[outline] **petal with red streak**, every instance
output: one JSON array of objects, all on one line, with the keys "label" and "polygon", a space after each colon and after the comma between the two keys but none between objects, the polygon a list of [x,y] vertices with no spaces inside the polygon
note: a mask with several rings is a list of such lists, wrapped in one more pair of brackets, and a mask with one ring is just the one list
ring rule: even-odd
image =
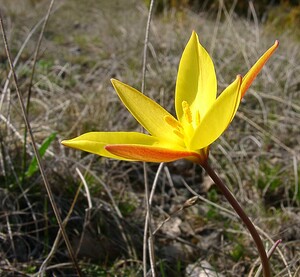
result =
[{"label": "petal with red streak", "polygon": [[169,162],[174,161],[179,159],[191,157],[198,158],[199,155],[195,152],[186,151],[182,150],[174,150],[169,148],[165,148],[153,146],[139,145],[109,145],[105,146],[106,150],[114,155],[127,159],[131,160],[149,162]]}]

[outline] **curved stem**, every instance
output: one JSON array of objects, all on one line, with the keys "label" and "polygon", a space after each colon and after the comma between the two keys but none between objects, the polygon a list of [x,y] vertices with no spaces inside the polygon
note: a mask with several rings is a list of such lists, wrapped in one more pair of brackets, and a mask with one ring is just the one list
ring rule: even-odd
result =
[{"label": "curved stem", "polygon": [[231,205],[246,226],[252,237],[256,245],[260,257],[264,275],[266,277],[270,277],[271,273],[270,269],[269,262],[264,246],[260,237],[256,229],[251,221],[233,195],[223,182],[211,167],[207,161],[201,164],[201,165],[215,183],[227,200]]}]

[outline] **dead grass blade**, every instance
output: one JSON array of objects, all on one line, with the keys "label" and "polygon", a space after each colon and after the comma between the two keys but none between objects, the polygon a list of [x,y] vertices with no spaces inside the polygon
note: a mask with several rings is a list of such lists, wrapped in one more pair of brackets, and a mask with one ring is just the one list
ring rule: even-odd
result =
[{"label": "dead grass blade", "polygon": [[[238,216],[233,212],[203,197],[194,191],[187,183],[182,177],[181,180],[184,185],[192,194],[196,196],[202,201],[206,203],[215,207],[226,214],[233,218],[238,218]],[[259,227],[255,224],[254,225],[258,232],[268,240],[273,246],[276,245],[275,249],[273,251],[272,247],[271,250],[270,255],[271,254],[276,250],[279,254],[281,258],[286,270],[289,277],[292,277],[288,264],[284,256],[284,255],[273,239],[265,232]],[[248,276],[251,276],[253,272],[259,261],[259,257],[254,263],[252,267]],[[248,233],[244,233],[248,235],[250,234]]]},{"label": "dead grass blade", "polygon": [[[147,173],[147,169],[145,161],[143,164],[145,191],[146,211],[144,231],[143,246],[143,267],[144,277],[146,277],[147,273],[147,247],[148,233],[149,235],[149,254],[152,276],[152,277],[156,277],[155,270],[155,266],[154,245],[151,226],[151,206],[149,202],[149,191]],[[146,27],[144,45],[143,55],[142,78],[141,92],[144,93],[145,87],[146,73],[147,53],[149,40],[150,26],[153,10],[155,0],[151,0],[149,9],[147,22]]]},{"label": "dead grass blade", "polygon": [[45,173],[44,167],[41,160],[40,155],[35,142],[35,138],[32,131],[30,123],[26,114],[26,110],[22,98],[21,93],[19,89],[17,77],[14,69],[8,44],[5,30],[2,16],[2,12],[0,10],[0,22],[3,39],[5,51],[13,78],[21,110],[26,127],[28,130],[32,145],[33,149],[44,184],[52,207],[60,229],[61,229],[63,237],[65,242],[73,264],[78,274],[78,276],[82,276],[78,263],[75,256],[65,229],[60,216],[58,208],[54,200],[54,197],[49,183]]},{"label": "dead grass blade", "polygon": [[238,117],[244,120],[248,123],[253,127],[263,134],[271,139],[271,140],[282,148],[293,156],[296,156],[296,152],[294,150],[287,146],[283,143],[277,138],[273,135],[267,131],[265,130],[256,123],[250,119],[241,112],[237,112],[237,117]]},{"label": "dead grass blade", "polygon": [[[33,80],[35,73],[36,64],[38,59],[38,56],[42,40],[50,15],[54,2],[54,0],[51,0],[50,4],[48,8],[40,34],[36,45],[33,62],[32,69],[29,82],[27,99],[25,109],[26,107],[26,114],[28,117],[29,113],[30,102],[32,89]],[[26,177],[24,176],[26,168],[26,161],[27,155],[26,155],[27,135],[27,128],[25,125],[24,131],[24,135],[23,154],[23,174],[22,178]]]},{"label": "dead grass blade", "polygon": [[[37,276],[42,277],[44,276],[45,272],[47,269],[47,265],[53,256],[59,244],[62,233],[62,229],[59,229],[54,242],[51,249],[46,258],[43,262],[38,271]],[[64,220],[63,225],[64,223],[64,227],[66,226],[71,215],[73,211],[79,195],[82,186],[82,182],[78,187],[72,203],[67,215]],[[77,256],[77,252],[76,254],[75,258]]]},{"label": "dead grass blade", "polygon": [[[270,249],[267,254],[268,258],[270,259],[271,256],[274,252],[277,247],[282,241],[281,239],[279,240],[277,240]],[[259,277],[262,271],[262,266],[260,265],[254,277]],[[250,277],[250,274],[249,275]]]}]

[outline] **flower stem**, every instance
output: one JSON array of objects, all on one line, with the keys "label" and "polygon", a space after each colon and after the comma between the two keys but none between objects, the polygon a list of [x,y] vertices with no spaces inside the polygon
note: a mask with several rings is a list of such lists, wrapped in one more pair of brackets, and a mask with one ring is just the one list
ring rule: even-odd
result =
[{"label": "flower stem", "polygon": [[242,221],[243,221],[251,235],[255,243],[260,256],[261,262],[263,269],[264,277],[270,277],[271,273],[270,269],[269,262],[264,246],[260,237],[256,229],[251,221],[233,195],[227,187],[215,172],[209,164],[207,160],[206,162],[202,163],[201,165],[205,170],[228,201],[236,212]]}]

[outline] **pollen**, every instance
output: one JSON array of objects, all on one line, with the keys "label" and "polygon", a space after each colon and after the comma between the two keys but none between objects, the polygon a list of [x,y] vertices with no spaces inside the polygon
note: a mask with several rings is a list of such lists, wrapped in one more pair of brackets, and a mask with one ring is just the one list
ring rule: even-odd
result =
[{"label": "pollen", "polygon": [[188,123],[192,123],[192,114],[189,104],[185,101],[183,101],[182,104],[183,112],[186,119]]}]

